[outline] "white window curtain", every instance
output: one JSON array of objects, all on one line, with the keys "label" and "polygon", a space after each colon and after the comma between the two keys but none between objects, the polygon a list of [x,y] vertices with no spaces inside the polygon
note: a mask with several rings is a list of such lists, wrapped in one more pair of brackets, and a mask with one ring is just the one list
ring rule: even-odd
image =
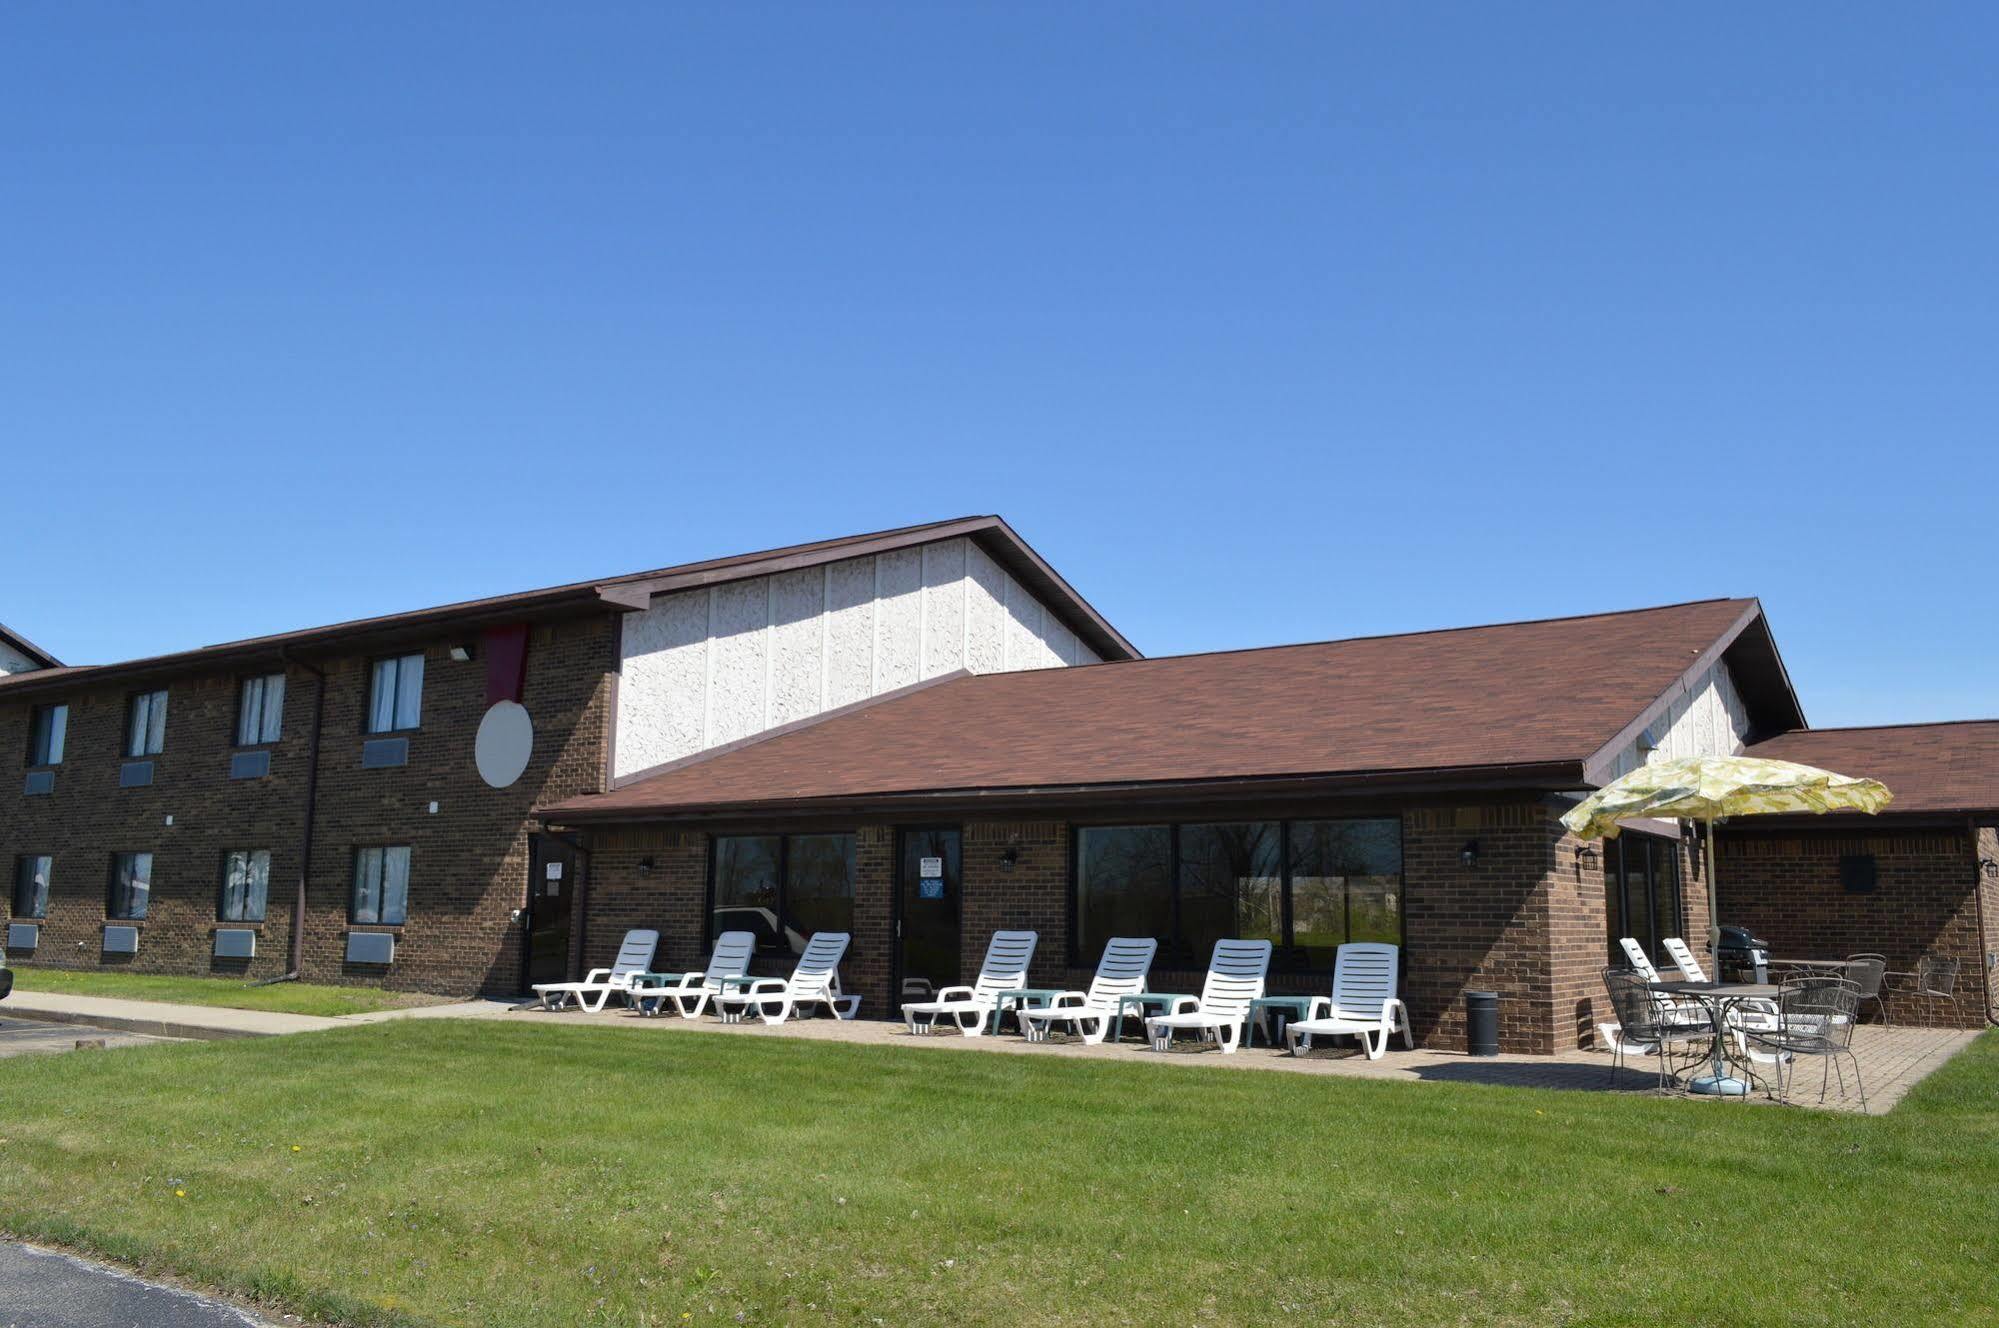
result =
[{"label": "white window curtain", "polygon": [[282,673],[244,680],[239,716],[237,742],[240,747],[279,741],[281,733],[285,678]]},{"label": "white window curtain", "polygon": [[31,763],[38,765],[58,765],[62,762],[66,737],[68,705],[60,704],[36,711],[36,731]]},{"label": "white window curtain", "polygon": [[141,920],[147,916],[149,901],[152,854],[147,853],[120,854],[113,903],[113,915],[122,920]]},{"label": "white window curtain", "polygon": [[424,657],[420,654],[411,654],[398,660],[395,708],[395,727],[399,729],[414,729],[420,725],[421,699],[424,671]]},{"label": "white window curtain", "polygon": [[264,921],[267,904],[270,858],[268,851],[232,851],[227,858],[222,906],[223,919],[227,921]]},{"label": "white window curtain", "polygon": [[371,732],[389,732],[395,727],[395,703],[397,660],[378,660],[374,666],[372,683],[369,728]]},{"label": "white window curtain", "polygon": [[163,751],[165,726],[167,709],[167,692],[163,690],[151,693],[151,703],[148,710],[147,754],[157,754]]},{"label": "white window curtain", "polygon": [[410,850],[406,845],[382,848],[367,848],[357,851],[353,893],[352,916],[356,923],[399,925],[406,920],[410,857]]}]

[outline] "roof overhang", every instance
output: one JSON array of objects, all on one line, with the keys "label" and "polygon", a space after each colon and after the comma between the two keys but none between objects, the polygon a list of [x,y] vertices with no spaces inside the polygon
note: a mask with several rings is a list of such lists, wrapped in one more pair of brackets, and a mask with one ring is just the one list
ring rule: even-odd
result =
[{"label": "roof overhang", "polygon": [[0,623],[0,642],[30,660],[38,669],[59,668],[62,664],[56,657],[36,645],[31,641],[10,629],[4,623]]},{"label": "roof overhang", "polygon": [[619,805],[593,809],[585,796],[534,813],[546,825],[580,828],[595,825],[802,819],[920,819],[951,815],[992,816],[1066,816],[1106,812],[1142,805],[1148,808],[1258,806],[1285,801],[1511,792],[1543,794],[1575,787],[1583,771],[1578,761],[1529,764],[1370,771],[1199,780],[890,791],[837,797],[773,799],[647,807]]}]

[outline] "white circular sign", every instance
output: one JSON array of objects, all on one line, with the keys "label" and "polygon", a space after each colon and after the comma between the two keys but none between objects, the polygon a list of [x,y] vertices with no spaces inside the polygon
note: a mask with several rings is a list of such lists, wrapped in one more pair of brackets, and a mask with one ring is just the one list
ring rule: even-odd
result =
[{"label": "white circular sign", "polygon": [[525,708],[516,702],[503,700],[491,706],[482,719],[475,739],[475,764],[482,779],[493,788],[506,788],[515,783],[525,770],[533,750],[534,734],[531,720]]}]

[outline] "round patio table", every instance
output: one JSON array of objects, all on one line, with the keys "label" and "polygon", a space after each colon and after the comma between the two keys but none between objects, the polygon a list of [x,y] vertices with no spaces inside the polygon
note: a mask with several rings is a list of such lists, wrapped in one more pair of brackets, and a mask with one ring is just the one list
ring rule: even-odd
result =
[{"label": "round patio table", "polygon": [[1776,984],[1732,982],[1703,982],[1677,980],[1649,983],[1649,988],[1656,993],[1699,1002],[1709,1013],[1713,1027],[1713,1040],[1710,1061],[1712,1072],[1689,1081],[1689,1091],[1696,1094],[1729,1097],[1745,1097],[1751,1089],[1747,1082],[1730,1074],[1724,1060],[1725,1025],[1728,1011],[1743,1001],[1753,999],[1776,999],[1780,990]]}]

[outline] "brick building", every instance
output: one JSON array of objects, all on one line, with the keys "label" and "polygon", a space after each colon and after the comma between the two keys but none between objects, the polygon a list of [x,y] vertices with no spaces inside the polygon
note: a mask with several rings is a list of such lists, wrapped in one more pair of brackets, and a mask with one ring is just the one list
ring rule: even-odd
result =
[{"label": "brick building", "polygon": [[1433,1046],[1461,1043],[1464,990],[1499,990],[1505,1046],[1541,1052],[1576,1045],[1607,1017],[1599,974],[1616,938],[1706,935],[1700,845],[1673,823],[1643,823],[1608,843],[1578,843],[1558,821],[1577,796],[1653,757],[1752,750],[1884,779],[1899,797],[1883,817],[1726,826],[1719,842],[1722,917],[1803,956],[1881,949],[1901,969],[1932,953],[1962,960],[1958,1007],[1912,1002],[1896,1018],[1982,1022],[1998,903],[1999,724],[1809,731],[1758,603],[1726,599],[1589,617],[1146,660],[998,518],[980,517],[741,556],[106,666],[64,669],[39,652],[0,682],[0,744],[28,754],[22,787],[0,796],[0,854],[14,866],[8,949],[13,962],[372,983],[449,993],[505,993],[607,961],[629,926],[661,930],[660,968],[698,967],[716,930],[756,931],[762,970],[782,973],[814,929],[854,934],[843,977],[868,1014],[890,1014],[903,995],[970,977],[995,927],[1037,929],[1036,982],[1080,986],[1109,934],[1159,936],[1155,990],[1197,990],[1208,947],[1224,934],[1272,938],[1275,990],[1322,991],[1342,939],[1397,940],[1417,1034]]}]

